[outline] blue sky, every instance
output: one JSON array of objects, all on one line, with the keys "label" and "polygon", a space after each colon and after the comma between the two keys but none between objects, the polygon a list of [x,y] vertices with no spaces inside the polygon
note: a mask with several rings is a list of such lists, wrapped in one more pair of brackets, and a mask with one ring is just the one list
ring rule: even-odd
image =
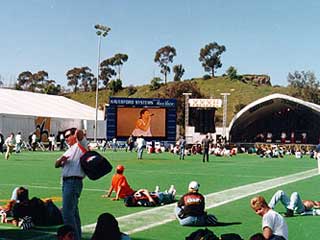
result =
[{"label": "blue sky", "polygon": [[[1,2],[0,26],[0,76],[5,83],[11,83],[22,71],[36,72],[43,69],[49,73],[49,77],[65,87],[67,83],[65,73],[73,67],[87,66],[91,68],[93,73],[97,74],[98,39],[95,33],[94,25],[98,23],[111,27],[109,35],[101,41],[101,60],[108,58],[117,53],[125,53],[130,57],[123,67],[122,78],[124,86],[148,84],[154,76],[160,76],[159,68],[153,60],[156,51],[163,46],[170,45],[176,48],[177,54],[172,65],[182,64],[185,69],[184,79],[203,76],[205,73],[198,59],[200,49],[210,42],[215,42],[226,47],[226,51],[222,56],[222,68],[218,69],[217,75],[222,75],[228,67],[235,66],[239,74],[268,74],[271,78],[272,84],[287,85],[287,74],[296,70],[313,71],[319,80],[320,32],[320,1],[274,0],[265,1],[253,0],[164,0],[158,1],[148,0],[13,0]],[[168,79],[172,81],[172,73]]]}]

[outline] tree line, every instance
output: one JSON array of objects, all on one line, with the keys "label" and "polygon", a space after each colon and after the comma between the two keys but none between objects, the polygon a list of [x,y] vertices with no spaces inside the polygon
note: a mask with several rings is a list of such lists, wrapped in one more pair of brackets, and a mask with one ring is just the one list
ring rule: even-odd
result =
[{"label": "tree line", "polygon": [[[29,71],[25,71],[19,74],[15,86],[16,90],[22,90],[34,92],[39,92],[49,94],[58,94],[65,89],[50,78],[48,72],[42,70],[35,73]],[[103,87],[110,90],[114,93],[122,89],[121,71],[124,64],[129,58],[127,54],[117,53],[113,57],[103,60],[100,64],[99,84],[102,84]],[[160,68],[160,72],[164,77],[164,84],[167,84],[168,76],[172,70],[174,74],[173,81],[181,81],[181,80],[185,71],[181,63],[170,67],[176,55],[176,50],[174,47],[167,45],[156,51],[154,61]],[[66,72],[67,86],[70,86],[75,93],[80,90],[83,91],[95,91],[96,89],[97,79],[88,66],[82,67],[74,67]],[[204,48],[200,48],[200,54],[199,59],[205,71],[210,73],[212,77],[214,77],[216,70],[222,66],[220,56],[226,50],[225,46],[217,44],[216,42],[207,44]],[[162,82],[161,78],[151,79],[152,88],[155,90]]]}]

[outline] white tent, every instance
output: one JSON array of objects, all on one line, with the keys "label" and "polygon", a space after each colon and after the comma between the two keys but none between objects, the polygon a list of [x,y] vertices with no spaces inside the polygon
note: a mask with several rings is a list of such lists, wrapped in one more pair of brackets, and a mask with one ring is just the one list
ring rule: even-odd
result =
[{"label": "white tent", "polygon": [[[58,96],[7,89],[0,89],[0,97],[1,101],[0,108],[0,129],[5,137],[11,132],[17,133],[16,132],[21,131],[24,137],[35,131],[40,122],[46,122],[46,128],[49,133],[57,134],[58,132],[70,127],[75,127],[85,129],[87,130],[88,137],[93,137],[93,129],[96,113],[95,108],[80,103],[62,96]],[[105,130],[104,111],[98,111],[98,138],[105,138]]]}]

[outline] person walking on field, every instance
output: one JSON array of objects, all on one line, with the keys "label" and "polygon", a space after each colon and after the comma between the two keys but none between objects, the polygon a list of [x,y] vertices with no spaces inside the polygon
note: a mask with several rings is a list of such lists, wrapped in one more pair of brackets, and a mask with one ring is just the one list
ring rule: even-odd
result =
[{"label": "person walking on field", "polygon": [[83,148],[88,148],[84,143],[86,142],[83,131],[72,128],[65,131],[64,136],[68,145],[69,145],[69,149],[56,161],[55,166],[57,168],[62,167],[62,177],[63,181],[62,190],[62,212],[64,224],[71,225],[75,230],[75,240],[81,240],[81,222],[80,218],[78,205],[83,186],[83,179],[85,176],[80,164],[80,158],[83,154]]},{"label": "person walking on field", "polygon": [[2,155],[3,153],[3,149],[4,141],[5,143],[4,137],[1,131],[0,132],[0,151]]},{"label": "person walking on field", "polygon": [[203,140],[202,140],[203,156],[203,161],[204,163],[206,159],[207,162],[209,162],[209,149],[211,141],[208,136],[207,134]]},{"label": "person walking on field", "polygon": [[137,145],[137,155],[138,159],[142,159],[143,152],[145,147],[146,143],[142,135],[139,137],[138,137],[136,141]]},{"label": "person walking on field", "polygon": [[15,138],[16,143],[16,147],[15,151],[16,153],[20,153],[21,151],[22,139],[21,132],[18,132]]},{"label": "person walking on field", "polygon": [[15,146],[15,140],[14,133],[11,133],[5,141],[6,149],[5,159],[8,160],[10,156],[11,155],[13,150]]},{"label": "person walking on field", "polygon": [[179,158],[180,160],[184,160],[185,154],[186,141],[184,137],[185,136],[180,136],[179,143]]}]

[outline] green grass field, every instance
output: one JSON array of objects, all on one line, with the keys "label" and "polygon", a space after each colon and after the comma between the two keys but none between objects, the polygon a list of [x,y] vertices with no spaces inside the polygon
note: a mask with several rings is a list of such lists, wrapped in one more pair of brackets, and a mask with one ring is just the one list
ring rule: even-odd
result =
[{"label": "green grass field", "polygon": [[[189,181],[196,180],[201,184],[200,193],[205,194],[217,192],[251,183],[258,182],[309,170],[317,167],[316,161],[306,157],[299,159],[288,156],[282,159],[262,159],[254,155],[241,154],[234,157],[224,158],[211,156],[209,163],[202,163],[202,156],[198,155],[187,157],[185,161],[180,161],[178,156],[168,153],[145,155],[143,160],[136,160],[136,153],[119,152],[104,152],[114,167],[120,163],[126,167],[125,174],[133,189],[146,188],[153,190],[157,184],[163,190],[167,188],[173,183],[176,187],[178,196],[185,194]],[[61,206],[60,169],[54,169],[54,162],[63,152],[23,152],[19,154],[14,154],[7,162],[2,155],[0,162],[0,204],[4,205],[10,197],[14,187],[24,185],[28,187],[30,197],[53,198],[58,206]],[[141,207],[131,208],[125,207],[122,201],[112,201],[108,199],[101,198],[101,196],[109,186],[112,173],[97,181],[85,180],[80,203],[81,220],[83,226],[94,223],[99,215],[104,212],[109,212],[118,217],[151,209]],[[254,233],[259,232],[261,227],[261,218],[253,213],[249,205],[251,195],[208,210],[208,212],[215,214],[220,221],[229,223],[236,222],[241,223],[222,227],[209,227],[218,235],[232,232],[239,233],[245,240]],[[132,240],[182,240],[198,227],[181,227],[175,219],[165,224],[131,234]],[[290,239],[318,239],[318,232],[317,227],[320,217],[297,216],[287,219]],[[0,224],[0,239],[55,239],[51,236],[57,228],[47,228],[24,231],[7,224]],[[280,188],[288,192],[297,191],[306,199],[319,199],[318,184],[320,176],[316,176],[282,186]],[[279,187],[269,190],[261,193],[268,200]],[[83,239],[90,239],[91,233],[84,233]],[[276,209],[282,213],[285,209],[280,206]],[[161,215],[161,210],[156,214]]]}]

